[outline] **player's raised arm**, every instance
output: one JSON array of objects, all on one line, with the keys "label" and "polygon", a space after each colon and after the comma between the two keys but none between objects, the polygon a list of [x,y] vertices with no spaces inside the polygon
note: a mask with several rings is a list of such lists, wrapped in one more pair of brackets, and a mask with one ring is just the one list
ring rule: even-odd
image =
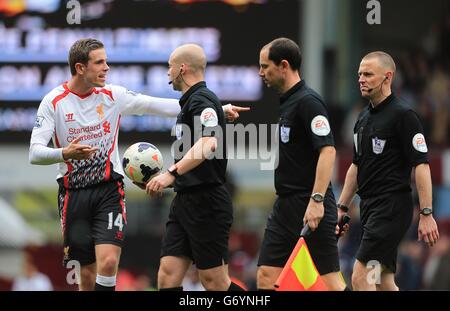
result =
[{"label": "player's raised arm", "polygon": [[125,115],[137,115],[150,114],[168,117],[176,117],[180,111],[179,103],[177,99],[154,97],[134,92],[120,86],[112,86],[113,97],[120,107],[121,113]]},{"label": "player's raised arm", "polygon": [[[150,114],[168,117],[176,117],[180,111],[180,107],[178,99],[155,97],[130,91],[120,86],[113,86],[113,94],[121,107],[122,113],[125,114],[133,114],[137,115]],[[233,121],[239,118],[239,112],[249,111],[250,107],[242,107],[229,104],[222,106],[225,116],[228,121]]]}]

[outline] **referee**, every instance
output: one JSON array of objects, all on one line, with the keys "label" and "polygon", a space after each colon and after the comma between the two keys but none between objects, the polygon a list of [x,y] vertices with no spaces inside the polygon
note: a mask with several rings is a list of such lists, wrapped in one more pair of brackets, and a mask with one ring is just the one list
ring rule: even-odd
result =
[{"label": "referee", "polygon": [[[244,290],[229,279],[227,262],[229,232],[233,219],[233,212],[231,198],[224,184],[227,164],[225,142],[225,118],[220,101],[215,94],[208,89],[204,80],[206,57],[202,48],[194,44],[187,44],[179,47],[170,55],[168,75],[173,88],[183,94],[180,100],[181,111],[177,118],[176,139],[188,142],[189,147],[182,145],[181,149],[175,150],[175,164],[171,166],[167,172],[152,179],[147,185],[146,190],[152,196],[158,195],[166,187],[173,184],[176,195],[172,203],[161,252],[160,266],[158,274],[158,289],[163,290],[182,290],[181,283],[193,261],[196,265],[202,285],[208,290],[224,291],[229,290]],[[240,111],[248,110],[248,108],[234,107]]]},{"label": "referee", "polygon": [[[434,245],[439,237],[438,229],[432,214],[432,186],[430,170],[427,158],[427,149],[422,126],[416,113],[404,102],[391,93],[391,86],[396,70],[395,64],[391,56],[383,52],[373,52],[366,55],[361,61],[358,74],[361,95],[369,101],[367,108],[360,113],[354,128],[354,149],[353,162],[347,172],[344,186],[339,201],[339,218],[347,211],[356,190],[361,199],[360,209],[362,228],[362,240],[357,254],[352,277],[352,282],[354,290],[385,290],[394,291],[398,290],[394,280],[396,269],[397,249],[412,221],[413,205],[410,184],[411,169],[415,167],[415,178],[420,204],[420,216],[418,232],[418,239],[423,240],[430,246]],[[381,274],[372,280],[370,267],[380,264]]]},{"label": "referee", "polygon": [[258,263],[257,286],[259,290],[273,290],[275,283],[297,242],[304,224],[308,225],[314,232],[306,238],[312,257],[323,280],[329,290],[344,290],[345,286],[338,275],[339,265],[337,243],[335,233],[337,221],[337,207],[330,182],[336,153],[326,107],[321,97],[300,78],[301,54],[298,45],[290,39],[278,38],[262,48],[260,52],[260,76],[268,87],[275,89],[280,94],[279,145],[279,165],[275,172],[275,188],[278,196],[267,222]]}]

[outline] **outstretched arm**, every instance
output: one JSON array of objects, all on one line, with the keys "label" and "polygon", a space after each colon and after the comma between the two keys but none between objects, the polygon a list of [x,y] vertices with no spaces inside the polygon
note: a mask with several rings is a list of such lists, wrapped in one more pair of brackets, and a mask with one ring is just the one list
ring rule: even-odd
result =
[{"label": "outstretched arm", "polygon": [[[148,114],[158,115],[168,117],[176,117],[180,112],[180,107],[178,99],[155,97],[133,92],[119,86],[114,86],[114,91],[115,97],[121,107],[121,111],[124,115],[131,114],[139,115]],[[233,121],[239,118],[239,112],[249,111],[250,107],[242,107],[229,104],[222,106],[226,119],[229,121]]]},{"label": "outstretched arm", "polygon": [[117,93],[118,95],[116,99],[121,107],[121,112],[125,115],[129,114],[140,115],[147,114],[158,115],[168,117],[175,117],[180,113],[180,108],[179,101],[176,99],[165,98],[155,97],[129,91],[123,88],[119,88]]},{"label": "outstretched arm", "polygon": [[[155,97],[122,90],[122,91],[119,103],[122,107],[122,114],[133,114],[137,115],[150,114],[168,117],[176,117],[180,112],[180,108],[179,101],[176,99]],[[242,107],[229,104],[222,106],[225,116],[228,121],[234,121],[239,118],[239,112],[249,111],[251,107]]]}]

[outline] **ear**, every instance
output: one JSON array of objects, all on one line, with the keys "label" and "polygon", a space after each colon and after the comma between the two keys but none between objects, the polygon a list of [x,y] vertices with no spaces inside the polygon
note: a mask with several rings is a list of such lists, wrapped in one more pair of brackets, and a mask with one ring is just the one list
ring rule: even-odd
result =
[{"label": "ear", "polygon": [[392,82],[393,76],[393,72],[387,72],[385,75],[385,80],[388,81]]},{"label": "ear", "polygon": [[288,61],[283,59],[280,63],[281,68],[283,69],[287,69],[291,66],[290,65]]},{"label": "ear", "polygon": [[81,63],[76,63],[75,66],[76,72],[79,74],[83,74],[85,70],[85,65]]}]

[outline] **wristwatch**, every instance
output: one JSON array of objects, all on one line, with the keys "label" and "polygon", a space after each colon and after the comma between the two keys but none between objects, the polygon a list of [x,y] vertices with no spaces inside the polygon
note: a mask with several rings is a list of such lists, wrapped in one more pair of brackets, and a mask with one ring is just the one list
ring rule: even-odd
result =
[{"label": "wristwatch", "polygon": [[312,198],[315,202],[320,203],[324,201],[324,195],[320,193],[316,192],[318,193],[313,193],[311,196],[311,200]]},{"label": "wristwatch", "polygon": [[174,164],[170,167],[169,167],[167,171],[173,176],[176,178],[178,178],[180,176],[177,172],[177,168],[175,164]]},{"label": "wristwatch", "polygon": [[426,216],[431,215],[432,213],[432,209],[427,207],[426,207],[422,209],[421,209],[419,213],[420,214]]}]

